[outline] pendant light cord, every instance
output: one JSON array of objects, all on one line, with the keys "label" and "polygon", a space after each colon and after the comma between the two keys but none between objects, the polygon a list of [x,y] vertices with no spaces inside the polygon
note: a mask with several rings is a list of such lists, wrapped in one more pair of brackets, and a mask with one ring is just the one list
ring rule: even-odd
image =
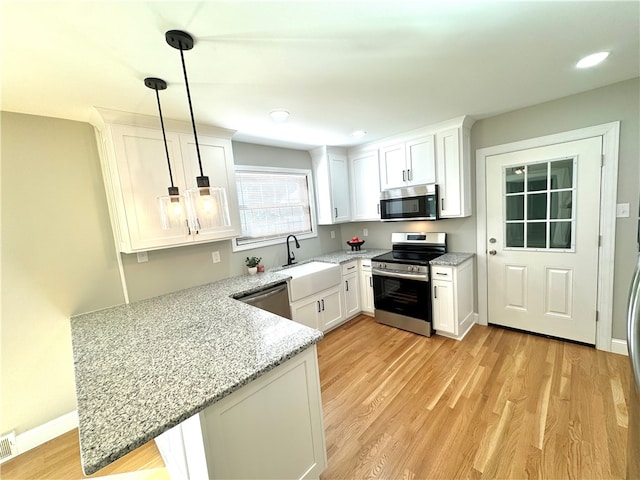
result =
[{"label": "pendant light cord", "polygon": [[184,58],[183,52],[183,48],[178,49],[180,52],[183,71],[185,82],[188,101],[191,118],[192,126],[194,134],[195,143],[199,167],[201,176],[204,176],[201,158],[199,146],[198,139],[196,131],[196,126],[194,117],[190,91],[187,74]]},{"label": "pendant light cord", "polygon": [[153,90],[155,90],[157,101],[160,119],[161,126],[163,135],[165,149],[170,180],[172,189],[174,188],[174,184],[171,167],[169,154],[164,124],[159,95],[158,89],[157,88]]}]

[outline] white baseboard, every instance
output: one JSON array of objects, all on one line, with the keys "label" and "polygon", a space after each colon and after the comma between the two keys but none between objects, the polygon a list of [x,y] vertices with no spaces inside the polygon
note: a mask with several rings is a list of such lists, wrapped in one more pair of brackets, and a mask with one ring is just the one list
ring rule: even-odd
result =
[{"label": "white baseboard", "polygon": [[613,339],[611,341],[611,352],[614,353],[623,355],[628,356],[628,353],[627,340]]},{"label": "white baseboard", "polygon": [[15,441],[16,445],[16,454],[1,460],[0,464],[5,462],[23,453],[47,442],[73,429],[78,427],[78,414],[75,410],[20,434],[16,435]]}]

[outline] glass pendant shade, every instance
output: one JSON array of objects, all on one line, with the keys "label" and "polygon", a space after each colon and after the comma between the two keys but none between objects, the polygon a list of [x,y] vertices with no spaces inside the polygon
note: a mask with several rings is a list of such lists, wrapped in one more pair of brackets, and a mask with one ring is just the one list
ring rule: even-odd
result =
[{"label": "glass pendant shade", "polygon": [[193,222],[194,228],[198,230],[205,229],[212,229],[231,226],[226,189],[219,187],[200,187],[187,190],[186,194],[188,201],[189,208],[193,217]]},{"label": "glass pendant shade", "polygon": [[166,196],[158,197],[160,215],[162,227],[164,230],[177,229],[183,229],[188,225],[187,218],[187,213],[185,207],[185,198],[181,195],[168,195]]}]

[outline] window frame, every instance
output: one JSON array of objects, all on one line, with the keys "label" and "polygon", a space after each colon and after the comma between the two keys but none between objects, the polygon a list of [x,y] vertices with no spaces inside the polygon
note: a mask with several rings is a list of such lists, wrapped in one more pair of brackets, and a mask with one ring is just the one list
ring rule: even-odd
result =
[{"label": "window frame", "polygon": [[[311,169],[280,167],[271,167],[256,165],[235,165],[235,172],[244,172],[272,174],[286,174],[305,175],[307,180],[311,226],[311,232],[303,234],[296,234],[296,238],[300,240],[314,238],[318,236],[318,229],[315,200],[314,183]],[[281,237],[258,241],[240,245],[236,244],[239,237],[232,238],[231,242],[233,252],[245,251],[269,246],[282,244],[286,243],[287,234]],[[234,178],[237,185],[237,180]],[[239,226],[242,227],[242,222]],[[238,196],[240,190],[238,189]]]}]

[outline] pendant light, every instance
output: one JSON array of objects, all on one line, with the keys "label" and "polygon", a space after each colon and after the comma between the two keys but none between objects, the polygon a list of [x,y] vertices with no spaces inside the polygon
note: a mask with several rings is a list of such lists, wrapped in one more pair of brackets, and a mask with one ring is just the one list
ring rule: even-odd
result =
[{"label": "pendant light", "polygon": [[159,90],[165,90],[168,84],[160,78],[148,77],[143,80],[146,87],[155,90],[164,143],[165,151],[171,186],[168,189],[168,196],[158,197],[162,225],[163,229],[182,228],[185,224],[186,218],[184,206],[184,197],[180,196],[179,189],[174,184],[165,130],[159,94]]},{"label": "pendant light", "polygon": [[197,231],[203,228],[213,228],[230,225],[230,219],[226,192],[224,188],[210,186],[209,177],[204,175],[200,149],[197,134],[186,68],[183,51],[193,49],[194,41],[191,35],[186,32],[178,30],[171,30],[166,32],[165,39],[170,46],[180,51],[181,60],[191,120],[200,175],[196,177],[197,188],[187,190],[186,194],[189,201],[189,206],[193,213],[193,227]]}]

